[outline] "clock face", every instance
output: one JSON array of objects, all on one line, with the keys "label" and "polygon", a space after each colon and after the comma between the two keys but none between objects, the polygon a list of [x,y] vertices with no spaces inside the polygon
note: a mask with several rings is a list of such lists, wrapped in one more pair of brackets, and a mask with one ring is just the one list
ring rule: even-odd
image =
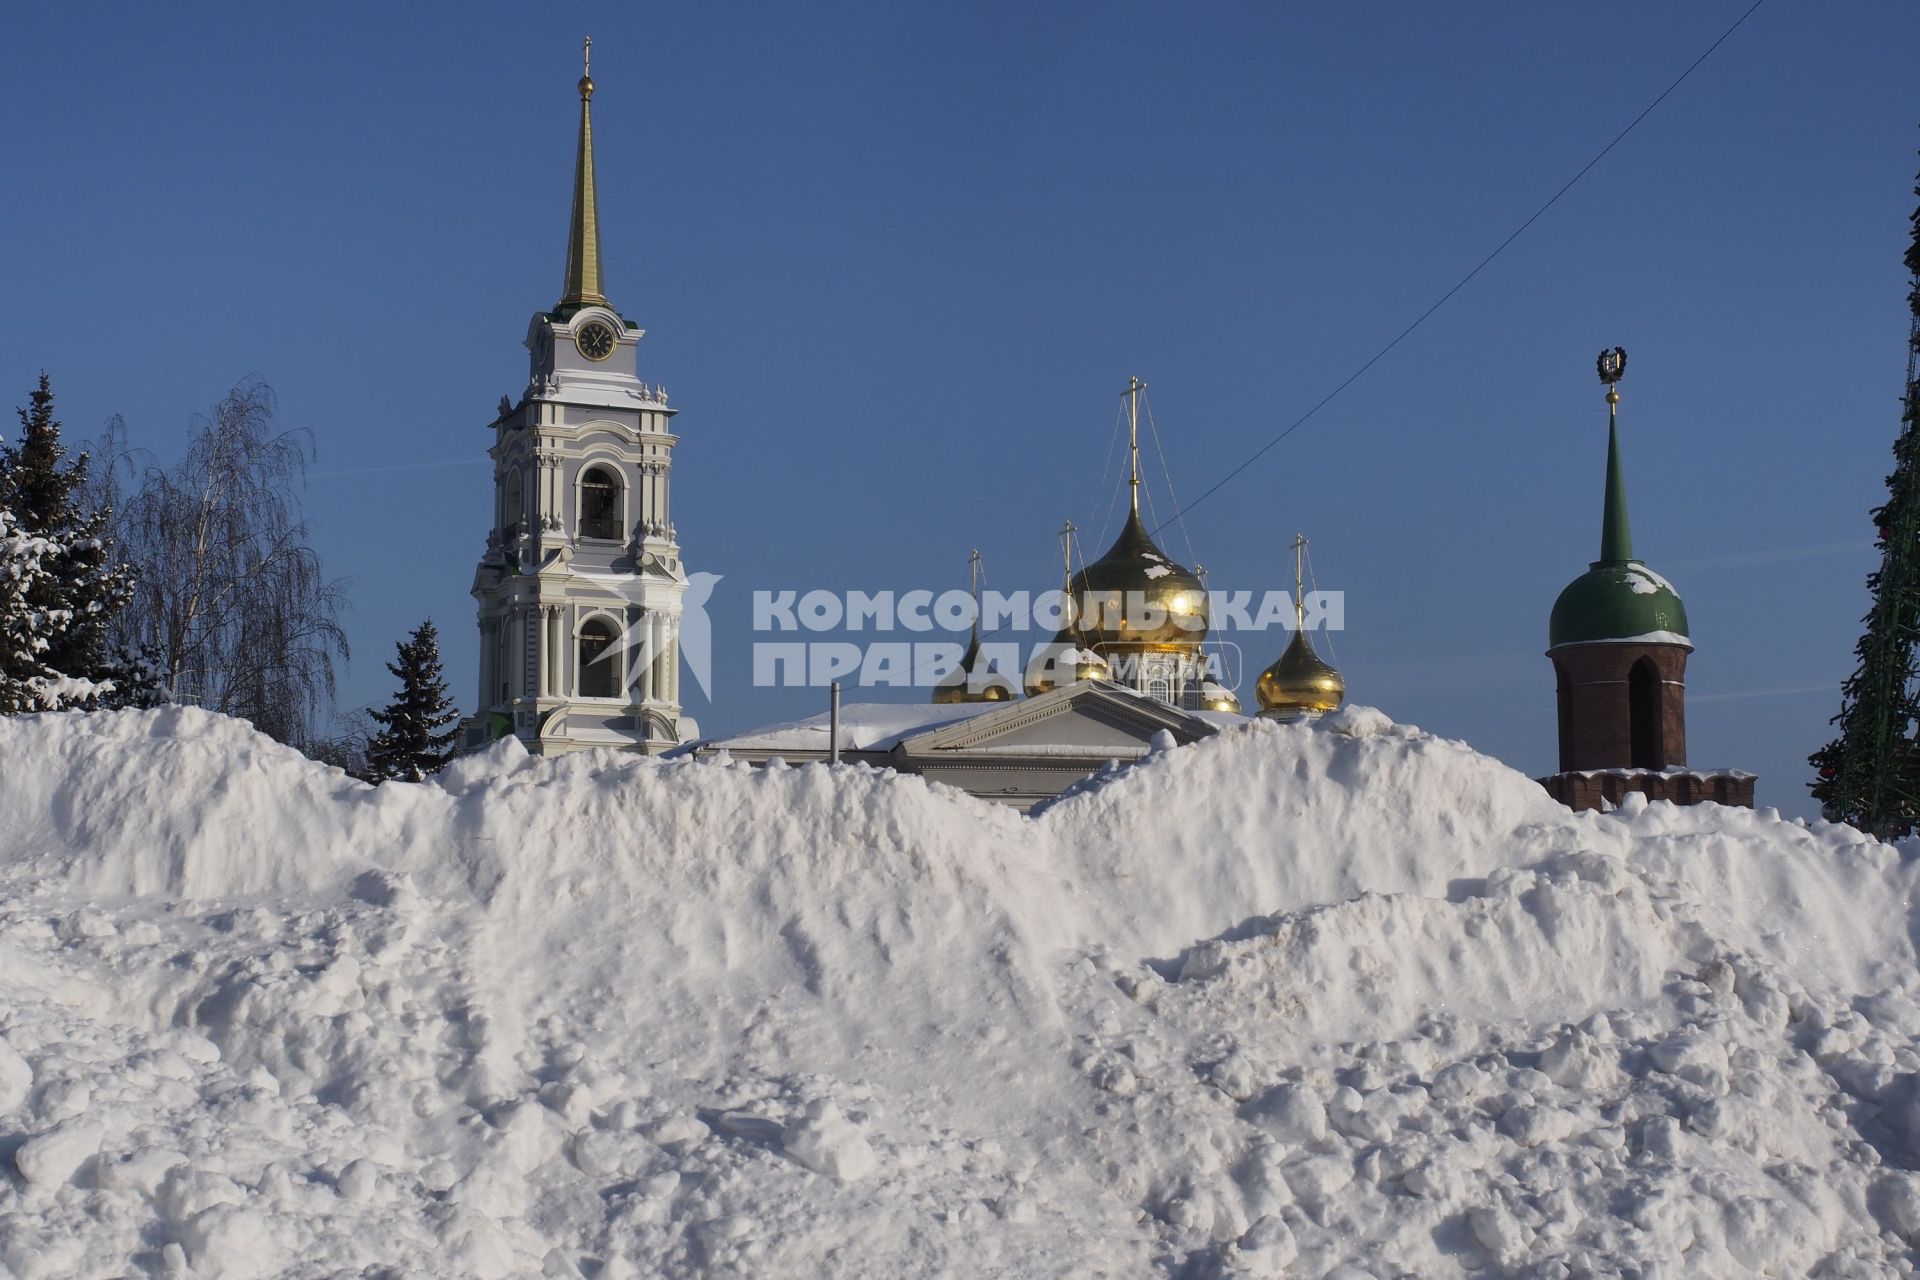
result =
[{"label": "clock face", "polygon": [[587,324],[578,331],[575,338],[577,349],[590,360],[599,361],[604,360],[612,354],[616,344],[616,335],[610,327],[603,322],[595,321]]}]

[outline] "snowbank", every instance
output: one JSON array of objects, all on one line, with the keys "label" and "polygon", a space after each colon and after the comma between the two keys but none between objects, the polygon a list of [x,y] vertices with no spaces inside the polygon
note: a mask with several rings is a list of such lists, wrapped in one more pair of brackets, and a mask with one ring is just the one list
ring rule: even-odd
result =
[{"label": "snowbank", "polygon": [[218,1276],[727,1276],[1867,1276],[1911,1274],[1920,1197],[1920,983],[1914,967],[1911,859],[1850,830],[1709,807],[1573,816],[1501,764],[1356,707],[1313,726],[1247,725],[1103,778],[1028,818],[932,784],[859,767],[785,769],[595,753],[537,762],[508,742],[425,785],[362,786],[223,719],[188,709],[0,721],[0,1278],[148,1273]]}]

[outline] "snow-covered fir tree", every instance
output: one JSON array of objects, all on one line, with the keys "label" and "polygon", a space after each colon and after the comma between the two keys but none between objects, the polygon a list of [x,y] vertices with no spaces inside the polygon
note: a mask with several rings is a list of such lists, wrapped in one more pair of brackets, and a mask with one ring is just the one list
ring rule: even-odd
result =
[{"label": "snow-covered fir tree", "polygon": [[459,714],[445,684],[435,625],[428,619],[397,647],[399,661],[387,664],[389,671],[401,681],[401,691],[388,708],[369,712],[382,727],[367,746],[367,771],[370,781],[393,779],[418,782],[441,768],[451,759]]},{"label": "snow-covered fir tree", "polygon": [[[1828,817],[1885,836],[1909,834],[1920,820],[1920,620],[1920,208],[1910,218],[1912,233],[1905,260],[1910,310],[1909,349],[1902,429],[1894,442],[1895,469],[1887,478],[1888,500],[1870,513],[1878,531],[1881,564],[1867,579],[1873,602],[1865,620],[1868,628],[1856,646],[1858,665],[1842,686],[1843,708],[1834,719],[1840,735],[1809,757],[1818,774],[1810,789]],[[1913,191],[1920,197],[1919,176]]]},{"label": "snow-covered fir tree", "polygon": [[87,699],[97,690],[90,683],[65,679],[48,663],[48,655],[64,641],[73,620],[70,611],[48,607],[43,601],[48,597],[63,548],[51,540],[25,532],[10,509],[0,503],[0,714],[56,709]]},{"label": "snow-covered fir tree", "polygon": [[43,633],[47,647],[35,658],[52,675],[65,678],[56,706],[148,706],[163,700],[151,669],[138,655],[125,654],[110,639],[114,618],[127,604],[135,587],[133,570],[116,562],[108,532],[112,512],[87,504],[89,458],[84,452],[68,461],[48,376],[43,372],[26,408],[18,409],[21,427],[19,441],[0,445],[0,506],[7,507],[18,535],[46,540],[41,566],[24,604],[48,618],[64,617],[64,625]]}]

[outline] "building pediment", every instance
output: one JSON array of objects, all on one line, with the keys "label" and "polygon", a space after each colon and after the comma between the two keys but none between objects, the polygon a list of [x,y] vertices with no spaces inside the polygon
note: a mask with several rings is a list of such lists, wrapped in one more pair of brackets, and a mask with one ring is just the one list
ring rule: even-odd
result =
[{"label": "building pediment", "polygon": [[1102,681],[1081,681],[948,725],[903,738],[895,752],[910,759],[973,754],[1085,759],[1133,758],[1147,753],[1159,732],[1168,732],[1178,744],[1190,743],[1218,732],[1215,724],[1118,685]]}]

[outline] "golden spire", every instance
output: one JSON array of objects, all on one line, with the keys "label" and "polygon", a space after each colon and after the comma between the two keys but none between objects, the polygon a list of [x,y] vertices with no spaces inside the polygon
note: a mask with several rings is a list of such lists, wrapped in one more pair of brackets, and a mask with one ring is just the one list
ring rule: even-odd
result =
[{"label": "golden spire", "polygon": [[1319,658],[1312,648],[1305,625],[1304,600],[1304,561],[1307,539],[1297,533],[1294,541],[1296,626],[1293,637],[1284,653],[1260,675],[1255,692],[1266,718],[1293,719],[1306,715],[1317,715],[1338,709],[1344,700],[1344,681],[1337,671]]},{"label": "golden spire", "polygon": [[590,75],[590,38],[583,43],[583,74],[577,85],[582,103],[565,283],[560,308],[606,303],[602,284],[589,102],[595,87]]}]

